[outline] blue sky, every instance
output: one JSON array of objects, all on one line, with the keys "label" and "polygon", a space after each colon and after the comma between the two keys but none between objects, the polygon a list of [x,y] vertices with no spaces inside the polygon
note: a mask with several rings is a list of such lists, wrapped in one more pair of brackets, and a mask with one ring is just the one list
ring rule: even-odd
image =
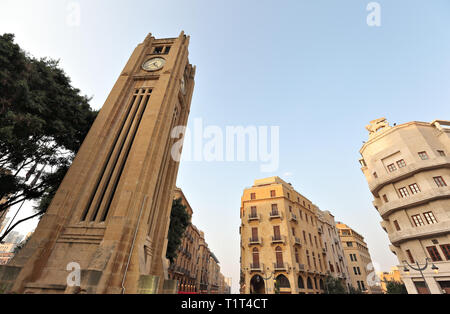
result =
[{"label": "blue sky", "polygon": [[[414,120],[425,121],[450,118],[450,2],[446,0],[420,1],[377,1],[381,6],[381,27],[369,27],[366,22],[368,1],[327,1],[321,0],[299,1],[110,1],[46,1],[2,0],[0,4],[0,33],[11,32],[16,34],[18,43],[33,55],[58,59],[76,87],[93,98],[91,106],[100,108],[135,46],[150,32],[157,38],[177,37],[182,29],[191,36],[190,61],[197,66],[196,82],[189,123],[190,127],[195,118],[202,118],[205,125],[229,126],[270,125],[280,126],[280,171],[262,174],[258,163],[242,162],[186,162],[181,164],[177,184],[182,188],[194,210],[193,222],[205,232],[208,243],[220,261],[224,275],[233,277],[233,291],[237,292],[239,277],[239,207],[243,188],[253,184],[254,179],[276,175],[282,177],[322,209],[332,210],[337,220],[343,221],[365,236],[373,259],[385,271],[397,262],[388,248],[388,238],[379,225],[381,219],[371,203],[372,198],[358,163],[360,147],[368,135],[364,127],[371,120],[381,117],[398,124]],[[67,25],[69,3],[80,3],[81,17],[79,26]],[[34,228],[32,222],[23,228]]]}]

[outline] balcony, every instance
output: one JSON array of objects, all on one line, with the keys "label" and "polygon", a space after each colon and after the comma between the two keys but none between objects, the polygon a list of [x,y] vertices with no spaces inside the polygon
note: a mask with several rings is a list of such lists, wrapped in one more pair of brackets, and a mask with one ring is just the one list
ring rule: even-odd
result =
[{"label": "balcony", "polygon": [[274,266],[274,271],[286,271],[290,268],[288,268],[288,264],[286,263],[274,263],[273,266],[274,264],[273,268]]},{"label": "balcony", "polygon": [[284,244],[286,241],[285,236],[272,236],[272,240],[271,243],[274,244],[280,244],[280,243]]},{"label": "balcony", "polygon": [[368,181],[369,187],[374,196],[379,197],[378,193],[381,188],[386,185],[409,177],[415,174],[423,171],[435,169],[440,168],[450,167],[450,156],[446,156],[425,160],[419,160],[395,171],[388,173],[379,175],[378,178],[369,177]]},{"label": "balcony", "polygon": [[258,237],[259,238],[249,238],[249,246],[254,245],[262,245],[262,238]]},{"label": "balcony", "polygon": [[250,214],[248,217],[248,222],[255,221],[261,221],[261,215],[259,214]]},{"label": "balcony", "polygon": [[305,265],[306,264],[302,264],[298,263],[296,264],[297,266],[297,270],[300,272],[304,272],[306,268]]},{"label": "balcony", "polygon": [[326,248],[322,248],[322,254],[326,255],[327,253],[327,249]]},{"label": "balcony", "polygon": [[294,245],[298,245],[301,246],[302,245],[301,242],[300,238],[296,237],[294,237]]},{"label": "balcony", "polygon": [[323,232],[321,227],[318,227],[318,233],[320,234],[324,233]]},{"label": "balcony", "polygon": [[430,190],[423,191],[413,195],[407,197],[394,200],[384,204],[380,206],[378,211],[385,220],[389,215],[398,210],[404,209],[417,206],[436,200],[450,197],[450,186],[445,186],[447,187],[434,188]]},{"label": "balcony", "polygon": [[264,265],[259,263],[257,264],[255,264],[251,263],[250,266],[250,272],[262,272],[264,268]]},{"label": "balcony", "polygon": [[448,234],[450,229],[450,220],[448,220],[432,224],[427,224],[423,226],[417,227],[412,227],[396,232],[394,232],[388,235],[391,242],[395,247],[402,243],[409,240],[424,238],[435,237]]},{"label": "balcony", "polygon": [[271,211],[269,215],[270,220],[271,219],[275,219],[277,218],[282,219],[282,216],[280,211]]},{"label": "balcony", "polygon": [[298,222],[297,217],[295,214],[291,213],[289,215],[289,221]]}]

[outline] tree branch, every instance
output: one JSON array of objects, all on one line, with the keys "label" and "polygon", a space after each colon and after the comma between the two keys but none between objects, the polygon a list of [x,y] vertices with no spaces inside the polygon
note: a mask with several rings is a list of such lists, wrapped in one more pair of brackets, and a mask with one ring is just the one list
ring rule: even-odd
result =
[{"label": "tree branch", "polygon": [[19,222],[17,222],[5,231],[5,233],[1,236],[0,237],[0,243],[3,243],[3,239],[19,224],[34,218],[42,214],[42,212],[39,212],[33,215],[18,221]]}]

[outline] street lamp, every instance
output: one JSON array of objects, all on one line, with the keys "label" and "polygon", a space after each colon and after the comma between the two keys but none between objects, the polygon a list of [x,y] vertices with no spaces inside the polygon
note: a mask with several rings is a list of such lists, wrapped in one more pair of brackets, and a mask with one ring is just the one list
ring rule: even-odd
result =
[{"label": "street lamp", "polygon": [[[409,274],[409,270],[408,267],[410,268],[414,270],[419,271],[424,281],[424,283],[429,292],[431,293],[431,291],[425,279],[423,272],[425,270],[428,268],[429,263],[430,261],[432,265],[431,268],[435,273],[438,273],[439,268],[434,264],[430,258],[426,258],[425,260],[425,264],[422,266],[421,267],[417,260],[415,263],[417,267],[415,267],[411,265],[405,260],[401,261],[405,264],[403,270],[406,274]],[[407,268],[406,265],[408,266]]]}]

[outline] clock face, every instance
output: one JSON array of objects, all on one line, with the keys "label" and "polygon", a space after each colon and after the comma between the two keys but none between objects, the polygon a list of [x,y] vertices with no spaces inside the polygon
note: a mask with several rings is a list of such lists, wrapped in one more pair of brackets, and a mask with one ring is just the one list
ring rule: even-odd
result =
[{"label": "clock face", "polygon": [[142,68],[147,71],[154,71],[159,70],[165,65],[166,61],[166,60],[160,57],[156,57],[148,60],[142,65]]},{"label": "clock face", "polygon": [[181,91],[184,95],[186,92],[186,86],[184,78],[184,76],[181,80]]}]

